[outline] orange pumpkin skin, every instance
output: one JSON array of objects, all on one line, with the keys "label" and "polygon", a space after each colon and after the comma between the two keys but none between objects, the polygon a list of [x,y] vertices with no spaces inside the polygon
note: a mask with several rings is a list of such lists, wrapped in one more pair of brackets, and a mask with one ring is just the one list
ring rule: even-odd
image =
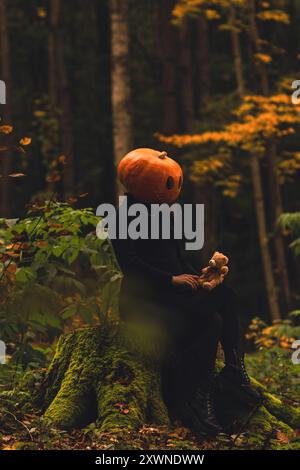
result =
[{"label": "orange pumpkin skin", "polygon": [[145,203],[166,203],[171,204],[176,201],[181,191],[183,178],[183,174],[180,165],[168,156],[166,152],[159,151],[147,148],[140,148],[132,151],[125,155],[118,165],[118,175],[121,182],[129,193],[138,200]]}]

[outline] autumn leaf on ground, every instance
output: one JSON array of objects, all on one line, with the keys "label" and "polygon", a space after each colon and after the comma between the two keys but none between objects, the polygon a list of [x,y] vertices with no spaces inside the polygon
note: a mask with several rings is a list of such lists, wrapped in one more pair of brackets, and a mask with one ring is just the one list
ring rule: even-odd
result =
[{"label": "autumn leaf on ground", "polygon": [[289,437],[284,433],[280,431],[278,431],[277,434],[277,439],[280,443],[285,444],[289,443]]}]

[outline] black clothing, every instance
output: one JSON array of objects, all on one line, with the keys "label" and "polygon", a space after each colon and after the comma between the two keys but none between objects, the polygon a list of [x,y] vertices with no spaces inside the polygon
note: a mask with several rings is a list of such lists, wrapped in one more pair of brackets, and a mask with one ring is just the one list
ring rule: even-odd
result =
[{"label": "black clothing", "polygon": [[[172,276],[183,274],[200,274],[200,266],[197,273],[186,261],[186,254],[181,240],[176,240],[174,236],[167,240],[161,238],[157,240],[147,239],[112,239],[114,250],[120,266],[124,275],[120,296],[120,314],[123,319],[136,318],[145,316],[155,320],[167,331],[174,343],[174,354],[176,359],[172,359],[165,367],[165,376],[172,389],[172,398],[181,397],[186,391],[195,389],[200,382],[204,383],[209,380],[214,368],[218,341],[221,340],[225,353],[229,356],[231,349],[238,349],[239,343],[239,324],[237,316],[236,299],[234,292],[223,283],[211,291],[207,291],[200,287],[197,291],[177,289],[171,284]],[[132,197],[128,196],[128,206],[137,202]],[[151,224],[151,215],[147,223]],[[174,235],[174,226],[170,233]]]}]

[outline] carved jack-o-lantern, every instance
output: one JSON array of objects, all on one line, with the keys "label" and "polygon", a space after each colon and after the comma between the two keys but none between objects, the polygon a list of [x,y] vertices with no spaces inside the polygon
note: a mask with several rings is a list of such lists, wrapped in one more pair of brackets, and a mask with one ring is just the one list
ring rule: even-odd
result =
[{"label": "carved jack-o-lantern", "polygon": [[120,162],[118,168],[118,173],[121,183],[125,186],[126,190],[138,200],[147,203],[172,203],[176,201],[180,193],[183,180],[182,170],[179,164],[172,159],[168,157],[166,152],[158,151],[147,148],[140,148],[127,153]]}]

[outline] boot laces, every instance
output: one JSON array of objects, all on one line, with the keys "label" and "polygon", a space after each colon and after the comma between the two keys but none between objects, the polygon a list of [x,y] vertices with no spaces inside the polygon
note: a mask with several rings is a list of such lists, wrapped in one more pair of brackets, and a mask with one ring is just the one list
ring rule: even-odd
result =
[{"label": "boot laces", "polygon": [[244,363],[244,358],[242,355],[240,358],[240,365],[242,373],[243,378],[247,384],[250,384],[250,379],[246,370],[245,361]]},{"label": "boot laces", "polygon": [[215,423],[217,422],[215,414],[214,395],[215,388],[215,384],[213,383],[209,389],[206,396],[207,407],[208,417],[211,421]]}]

